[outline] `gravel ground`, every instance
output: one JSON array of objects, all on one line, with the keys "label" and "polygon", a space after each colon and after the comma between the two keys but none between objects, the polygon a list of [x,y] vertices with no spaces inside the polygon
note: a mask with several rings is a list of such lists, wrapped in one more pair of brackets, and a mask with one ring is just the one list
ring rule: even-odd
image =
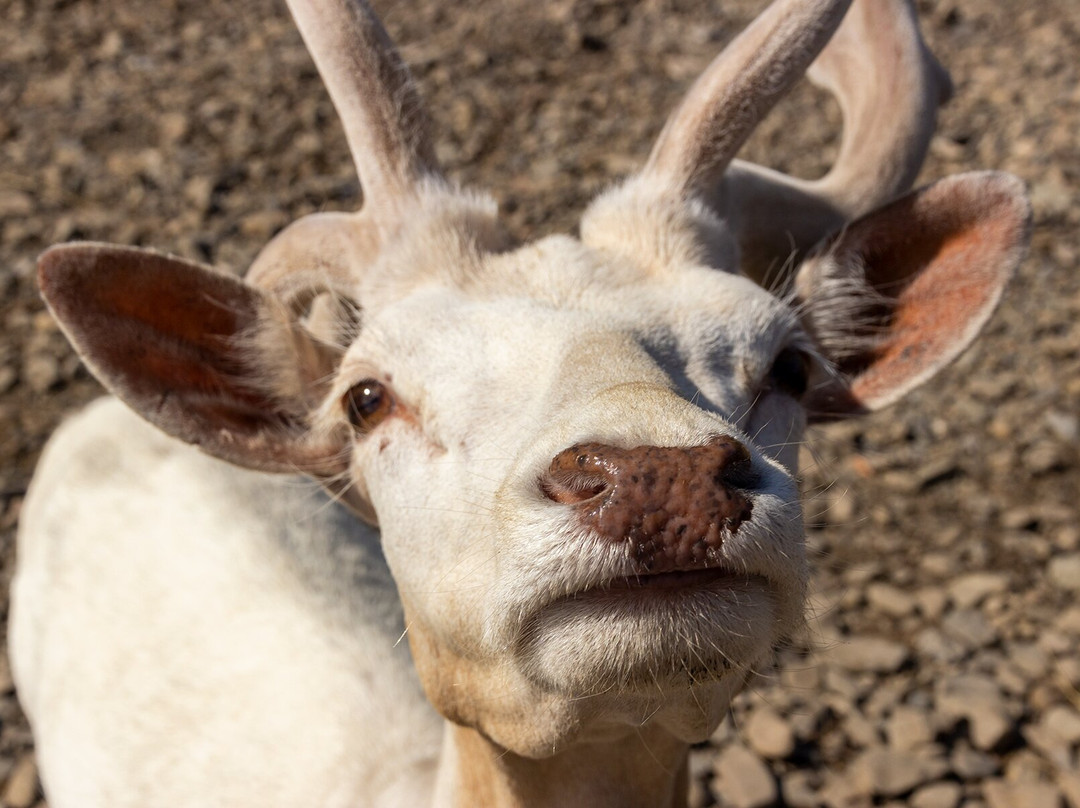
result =
[{"label": "gravel ground", "polygon": [[[979,344],[929,387],[877,417],[818,430],[804,463],[809,533],[816,569],[809,627],[740,699],[712,742],[692,754],[692,804],[730,807],[908,805],[918,808],[1080,808],[1080,474],[1080,276],[1076,272],[1080,218],[1080,5],[1074,0],[919,0],[927,36],[957,83],[956,98],[944,112],[923,178],[979,168],[1009,169],[1029,183],[1037,216],[1032,252]],[[0,571],[5,589],[12,570],[14,529],[30,472],[45,438],[63,415],[99,393],[40,304],[32,281],[35,256],[51,243],[78,238],[146,245],[241,270],[274,231],[313,209],[355,209],[361,198],[333,112],[281,3],[267,0],[212,4],[172,0],[0,0],[0,285]],[[641,162],[667,111],[722,44],[764,5],[760,0],[590,0],[474,0],[463,7],[426,0],[375,3],[421,81],[440,135],[438,151],[452,178],[492,188],[521,236],[571,228],[588,197]],[[833,102],[804,87],[760,128],[745,156],[806,177],[821,172],[834,152],[839,115]],[[41,805],[30,737],[14,697],[5,656],[0,658],[0,801],[9,806]]]}]

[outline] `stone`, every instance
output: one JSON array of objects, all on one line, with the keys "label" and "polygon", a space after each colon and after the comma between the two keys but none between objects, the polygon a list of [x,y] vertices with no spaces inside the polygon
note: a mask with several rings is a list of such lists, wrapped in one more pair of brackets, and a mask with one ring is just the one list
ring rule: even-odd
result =
[{"label": "stone", "polygon": [[968,650],[974,650],[985,647],[993,643],[998,639],[997,632],[981,612],[971,609],[958,609],[946,615],[941,624],[945,634]]},{"label": "stone", "polygon": [[952,753],[950,763],[952,771],[962,779],[970,781],[980,781],[998,773],[1000,769],[997,759],[989,755],[973,749],[966,745],[959,745]]},{"label": "stone", "polygon": [[[1057,631],[1074,636],[1080,636],[1080,607],[1075,606],[1068,609],[1059,616],[1054,622],[1054,626]],[[0,385],[1,390],[3,385]]]},{"label": "stone", "polygon": [[1047,569],[1047,577],[1052,584],[1061,589],[1072,592],[1080,591],[1080,553],[1072,553],[1051,559]]},{"label": "stone", "polygon": [[959,784],[952,782],[941,782],[923,786],[913,793],[908,803],[911,808],[956,808],[962,798],[963,792],[962,788]]},{"label": "stone", "polygon": [[935,692],[935,704],[938,710],[947,715],[959,716],[968,719],[969,737],[975,748],[985,751],[997,750],[1014,732],[1016,727],[997,684],[988,677],[972,674],[961,674],[941,681]]},{"label": "stone", "polygon": [[60,365],[56,357],[49,354],[36,352],[26,357],[23,367],[22,377],[34,392],[40,394],[47,392],[61,381],[62,376]]},{"label": "stone", "polygon": [[27,754],[19,759],[9,776],[4,786],[0,799],[7,808],[30,808],[36,800],[38,791],[38,775],[36,762],[32,754]]},{"label": "stone", "polygon": [[851,766],[850,775],[859,793],[867,793],[885,797],[899,797],[932,779],[925,760],[912,754],[881,748],[870,750],[861,755]]},{"label": "stone", "polygon": [[1046,710],[1039,724],[1070,745],[1080,744],[1080,712],[1070,706],[1062,705],[1057,705]]},{"label": "stone", "polygon": [[795,749],[795,740],[793,730],[776,711],[767,706],[754,711],[744,726],[744,736],[751,749],[764,759],[782,759],[788,757]]},{"label": "stone", "polygon": [[1061,808],[1062,794],[1056,786],[1045,783],[1008,783],[1001,780],[992,780],[984,783],[984,794],[989,808]]},{"label": "stone", "polygon": [[1057,777],[1057,783],[1064,796],[1068,808],[1080,808],[1080,771],[1060,771]]},{"label": "stone", "polygon": [[866,598],[870,607],[891,617],[904,617],[914,612],[916,607],[916,600],[914,596],[904,590],[887,583],[876,582],[868,585],[866,589]]},{"label": "stone", "polygon": [[904,645],[885,638],[864,636],[855,636],[847,639],[830,650],[830,657],[833,662],[849,671],[856,672],[891,673],[900,669],[909,660],[910,652]]},{"label": "stone", "polygon": [[717,777],[713,782],[713,790],[725,803],[737,808],[763,808],[776,802],[778,795],[777,784],[772,774],[759,757],[741,744],[731,744],[718,755],[715,769]]},{"label": "stone", "polygon": [[783,776],[781,780],[781,792],[783,799],[783,804],[789,808],[817,808],[820,802],[815,784],[815,776],[812,772],[797,770]]},{"label": "stone", "polygon": [[968,609],[978,606],[988,595],[1006,590],[1009,583],[1008,575],[998,573],[980,572],[967,574],[959,577],[948,585],[948,594],[955,606],[960,609]]},{"label": "stone", "polygon": [[948,599],[946,593],[938,587],[925,587],[917,592],[915,596],[919,612],[929,621],[937,621],[943,614]]},{"label": "stone", "polygon": [[900,751],[908,751],[925,745],[933,741],[934,733],[927,716],[924,711],[905,706],[898,706],[892,713],[886,726],[886,733],[890,747]]}]

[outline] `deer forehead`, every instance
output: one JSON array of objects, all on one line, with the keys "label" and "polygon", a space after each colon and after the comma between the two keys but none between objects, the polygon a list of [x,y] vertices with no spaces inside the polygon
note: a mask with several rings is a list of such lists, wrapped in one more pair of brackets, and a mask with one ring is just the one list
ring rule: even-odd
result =
[{"label": "deer forehead", "polygon": [[[337,388],[341,391],[362,378],[379,378],[392,383],[398,393],[434,419],[440,410],[456,410],[452,424],[485,421],[492,412],[531,413],[538,406],[553,408],[577,406],[603,389],[633,381],[674,387],[687,396],[703,395],[719,411],[740,406],[754,390],[779,349],[800,334],[795,314],[787,304],[744,277],[692,264],[671,266],[659,275],[624,255],[588,247],[571,237],[553,236],[506,253],[483,254],[472,250],[448,249],[422,279],[414,279],[388,303],[364,310],[363,327],[342,362]],[[455,404],[464,404],[474,416],[461,420]]]}]

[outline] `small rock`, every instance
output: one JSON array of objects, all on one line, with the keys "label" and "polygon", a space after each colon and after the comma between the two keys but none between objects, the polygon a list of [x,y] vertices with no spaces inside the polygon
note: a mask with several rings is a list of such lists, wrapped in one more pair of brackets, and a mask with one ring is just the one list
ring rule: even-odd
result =
[{"label": "small rock", "polygon": [[968,721],[970,741],[978,750],[990,751],[998,749],[1016,731],[1015,723],[1006,706],[998,686],[992,679],[982,676],[969,674],[955,676],[941,682],[935,693],[935,703],[938,710],[944,714],[964,717]]},{"label": "small rock", "polygon": [[31,753],[20,758],[5,783],[1,799],[8,808],[29,808],[34,804],[38,790],[38,778],[36,761]]},{"label": "small rock", "polygon": [[1070,442],[1075,442],[1080,436],[1080,420],[1076,415],[1053,410],[1048,410],[1044,417],[1048,425],[1058,438]]},{"label": "small rock", "polygon": [[1052,559],[1049,564],[1047,574],[1051,583],[1061,589],[1068,591],[1080,591],[1080,553],[1073,553]]},{"label": "small rock", "polygon": [[0,191],[0,218],[5,219],[26,216],[33,212],[34,205],[31,197],[27,194],[20,191]]},{"label": "small rock", "polygon": [[908,751],[927,744],[933,741],[934,733],[926,714],[924,711],[905,706],[899,706],[894,710],[889,718],[886,729],[889,745],[893,748],[900,751]]},{"label": "small rock", "polygon": [[816,808],[820,803],[814,783],[814,776],[812,772],[798,770],[782,776],[781,789],[784,804],[790,808]]},{"label": "small rock", "polygon": [[919,656],[932,661],[948,663],[957,661],[965,655],[965,651],[961,644],[947,637],[941,632],[934,628],[926,628],[915,637],[915,648]]},{"label": "small rock", "polygon": [[983,780],[998,773],[999,765],[996,758],[973,749],[965,745],[960,745],[953,752],[950,761],[952,771],[962,779],[973,782]]},{"label": "small rock", "polygon": [[862,636],[849,638],[830,650],[830,656],[833,662],[849,671],[856,672],[891,673],[899,670],[909,658],[910,652],[904,645],[884,638]]},{"label": "small rock", "polygon": [[1024,643],[1012,646],[1008,649],[1007,656],[1012,663],[1029,679],[1039,679],[1045,676],[1049,662],[1049,658],[1043,650],[1031,643]]},{"label": "small rock", "polygon": [[1033,474],[1038,475],[1061,470],[1067,467],[1068,463],[1065,452],[1059,443],[1047,441],[1041,441],[1032,445],[1028,450],[1023,453],[1021,460],[1025,467]]},{"label": "small rock", "polygon": [[1080,636],[1080,607],[1075,606],[1068,609],[1057,618],[1054,623],[1055,627],[1058,631],[1076,636]]},{"label": "small rock", "polygon": [[925,587],[917,592],[915,596],[919,611],[928,621],[937,621],[944,612],[947,601],[947,595],[939,587]]},{"label": "small rock", "polygon": [[1058,773],[1057,781],[1058,785],[1065,797],[1066,802],[1069,808],[1080,808],[1080,771],[1063,771]]},{"label": "small rock", "polygon": [[876,610],[892,617],[904,617],[914,612],[916,605],[916,600],[911,594],[897,587],[884,583],[872,583],[867,586],[866,595],[869,605]]},{"label": "small rock", "polygon": [[1057,787],[1046,783],[1009,783],[999,780],[992,780],[984,783],[984,795],[990,808],[1060,808],[1062,796]]},{"label": "small rock", "polygon": [[745,747],[734,743],[719,753],[715,769],[717,777],[713,782],[713,790],[718,796],[722,795],[724,802],[736,808],[763,808],[776,802],[778,795],[778,788],[772,774],[759,757]]},{"label": "small rock", "polygon": [[943,631],[952,639],[958,642],[970,651],[990,645],[998,639],[996,630],[986,619],[981,612],[969,609],[959,609],[947,615],[942,622]]},{"label": "small rock", "polygon": [[951,782],[941,782],[928,785],[918,789],[910,798],[909,805],[913,808],[956,808],[962,796],[962,789],[959,784]]},{"label": "small rock", "polygon": [[24,363],[22,377],[34,392],[39,394],[47,392],[60,381],[62,376],[59,362],[54,356],[44,353],[34,353],[27,357]]},{"label": "small rock", "polygon": [[948,594],[954,604],[961,609],[968,609],[978,606],[988,595],[1006,590],[1008,586],[1008,576],[1000,573],[971,573],[958,578],[948,586]]},{"label": "small rock", "polygon": [[1080,744],[1080,712],[1070,706],[1058,705],[1048,709],[1039,723],[1048,730],[1070,745]]},{"label": "small rock", "polygon": [[745,725],[744,734],[751,749],[765,759],[782,759],[788,757],[795,748],[794,732],[784,719],[771,708],[763,707],[754,711]]},{"label": "small rock", "polygon": [[859,793],[868,793],[886,797],[899,797],[928,781],[929,775],[925,761],[915,755],[884,749],[873,749],[863,754],[852,764],[849,773]]}]

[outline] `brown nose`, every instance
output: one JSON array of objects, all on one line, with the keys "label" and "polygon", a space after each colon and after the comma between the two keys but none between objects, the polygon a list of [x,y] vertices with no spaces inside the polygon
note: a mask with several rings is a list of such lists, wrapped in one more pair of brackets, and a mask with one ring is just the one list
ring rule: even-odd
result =
[{"label": "brown nose", "polygon": [[597,443],[577,444],[555,455],[541,484],[544,494],[553,501],[578,508],[583,526],[614,542],[628,542],[631,557],[649,572],[693,569],[710,565],[710,551],[720,548],[724,535],[733,533],[751,515],[752,503],[743,491],[754,484],[750,453],[744,445],[730,437],[717,437],[704,446],[677,448],[646,446],[624,449]]}]

